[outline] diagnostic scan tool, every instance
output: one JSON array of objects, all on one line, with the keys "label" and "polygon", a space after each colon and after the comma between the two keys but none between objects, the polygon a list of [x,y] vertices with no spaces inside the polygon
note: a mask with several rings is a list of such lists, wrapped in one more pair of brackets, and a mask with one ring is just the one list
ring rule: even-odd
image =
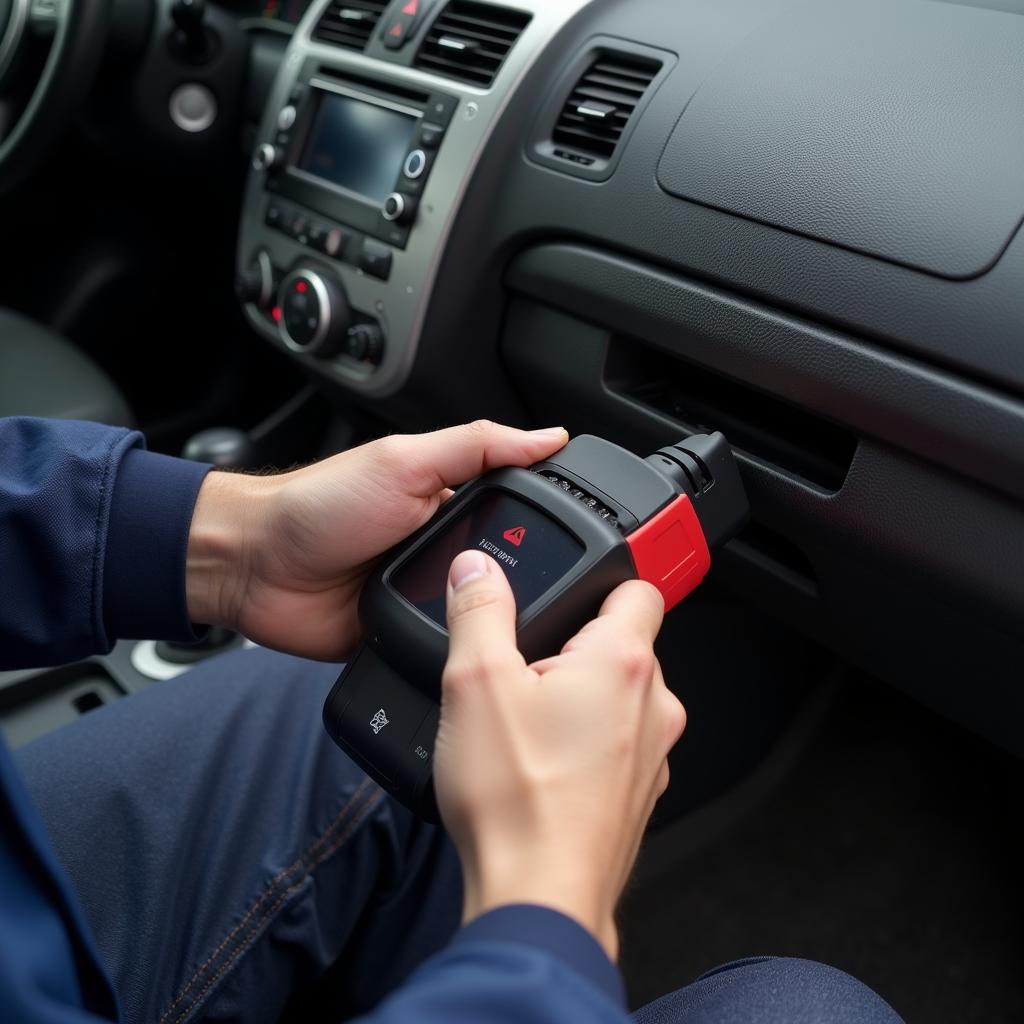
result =
[{"label": "diagnostic scan tool", "polygon": [[607,594],[623,581],[640,577],[658,588],[669,610],[700,584],[710,565],[710,550],[731,538],[747,519],[748,505],[732,452],[722,433],[692,435],[643,459],[608,441],[587,434],[576,437],[551,458],[528,469],[503,468],[486,473],[458,491],[421,530],[387,554],[365,586],[359,608],[365,638],[326,700],[323,716],[329,734],[372,778],[423,819],[438,821],[432,781],[432,758],[440,711],[441,678],[447,655],[446,586],[450,564],[459,552],[474,547],[487,552],[504,569],[517,603],[517,644],[528,663],[553,654],[597,613]]}]

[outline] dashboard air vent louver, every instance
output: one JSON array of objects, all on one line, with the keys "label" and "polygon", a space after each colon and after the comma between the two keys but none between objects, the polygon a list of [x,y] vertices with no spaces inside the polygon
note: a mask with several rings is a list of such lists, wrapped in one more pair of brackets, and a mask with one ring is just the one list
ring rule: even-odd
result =
[{"label": "dashboard air vent louver", "polygon": [[601,53],[590,65],[573,88],[557,120],[552,135],[556,156],[585,166],[611,157],[634,111],[661,67],[658,61],[623,54]]},{"label": "dashboard air vent louver", "polygon": [[313,33],[313,38],[318,41],[358,51],[364,50],[379,20],[388,4],[389,0],[333,0],[319,20]]},{"label": "dashboard air vent louver", "polygon": [[450,0],[431,26],[415,58],[415,67],[485,88],[490,86],[511,49],[531,19],[528,12],[467,0]]}]

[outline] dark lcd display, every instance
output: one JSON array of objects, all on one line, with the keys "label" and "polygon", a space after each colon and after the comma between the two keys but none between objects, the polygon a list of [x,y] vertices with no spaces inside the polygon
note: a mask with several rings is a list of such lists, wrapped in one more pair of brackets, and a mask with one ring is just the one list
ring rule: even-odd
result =
[{"label": "dark lcd display", "polygon": [[579,561],[585,551],[581,543],[545,514],[504,492],[491,490],[482,492],[444,531],[418,550],[392,573],[389,582],[400,595],[441,626],[445,625],[447,574],[452,561],[459,552],[474,547],[484,550],[502,566],[511,584],[520,612],[545,593]]},{"label": "dark lcd display", "polygon": [[297,167],[303,171],[379,204],[393,190],[417,125],[417,117],[381,106],[334,93],[323,92]]}]

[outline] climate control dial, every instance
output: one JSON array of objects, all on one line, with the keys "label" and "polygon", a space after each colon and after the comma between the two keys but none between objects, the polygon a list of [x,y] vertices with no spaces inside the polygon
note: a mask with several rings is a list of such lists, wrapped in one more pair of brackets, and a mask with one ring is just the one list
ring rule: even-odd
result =
[{"label": "climate control dial", "polygon": [[284,343],[294,351],[326,358],[338,353],[344,347],[351,322],[351,311],[342,284],[326,273],[309,268],[300,268],[285,276],[278,293],[278,305],[280,312],[278,327]]}]

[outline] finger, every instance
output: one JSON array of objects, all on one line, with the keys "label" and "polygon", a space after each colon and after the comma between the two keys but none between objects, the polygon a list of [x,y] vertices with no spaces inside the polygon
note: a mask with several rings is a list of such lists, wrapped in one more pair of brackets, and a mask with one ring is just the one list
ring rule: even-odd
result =
[{"label": "finger", "polygon": [[653,641],[659,632],[665,613],[664,600],[660,592],[650,583],[640,580],[629,580],[620,585],[607,596],[599,612],[598,618],[613,617],[622,625],[631,625],[641,630],[643,635]]},{"label": "finger", "polygon": [[406,465],[416,475],[411,485],[415,493],[425,496],[462,483],[490,469],[502,466],[527,466],[548,457],[568,443],[568,435],[564,428],[558,427],[532,431],[525,431],[484,420],[424,434],[390,438],[391,444],[402,449],[400,453]]},{"label": "finger", "polygon": [[672,691],[663,686],[661,690],[661,717],[664,724],[668,751],[674,748],[684,733],[687,723],[687,713],[684,705]]},{"label": "finger", "polygon": [[508,666],[524,664],[517,648],[515,627],[516,611],[514,596],[504,573],[495,561],[479,550],[468,550],[458,555],[450,568],[447,590],[447,618],[450,640],[446,677],[456,677],[485,675]]},{"label": "finger", "polygon": [[597,616],[563,646],[563,652],[586,650],[619,643],[626,638],[644,645],[653,645],[661,626],[664,616],[664,601],[659,591],[647,582],[633,579],[620,585],[606,598]]}]

